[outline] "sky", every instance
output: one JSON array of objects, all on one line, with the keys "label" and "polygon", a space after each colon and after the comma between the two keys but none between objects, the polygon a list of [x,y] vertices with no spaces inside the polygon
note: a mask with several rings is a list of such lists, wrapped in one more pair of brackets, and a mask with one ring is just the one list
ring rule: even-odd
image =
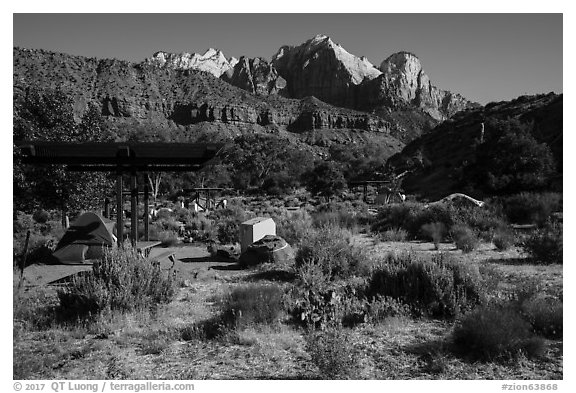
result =
[{"label": "sky", "polygon": [[520,95],[554,92],[563,93],[563,14],[475,14],[392,14],[388,13],[360,14],[341,13],[335,14],[261,14],[253,13],[231,14],[168,14],[164,13],[130,14],[49,14],[13,13],[13,45],[26,48],[42,49],[97,58],[115,58],[138,63],[158,51],[202,53],[210,47],[221,49],[227,58],[244,56],[271,58],[282,45],[298,45],[318,34],[326,34],[352,54],[366,57],[376,66],[393,53],[403,50],[416,54],[433,84],[440,88],[461,94],[468,99],[483,104],[493,101],[510,100]]}]

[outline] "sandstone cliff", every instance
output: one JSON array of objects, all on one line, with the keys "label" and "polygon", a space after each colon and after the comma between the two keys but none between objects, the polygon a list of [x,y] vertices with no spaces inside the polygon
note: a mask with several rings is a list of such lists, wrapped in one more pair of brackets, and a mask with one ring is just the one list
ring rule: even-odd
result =
[{"label": "sandstone cliff", "polygon": [[237,62],[235,58],[226,59],[222,51],[210,48],[202,55],[195,53],[188,53],[174,54],[161,51],[157,52],[150,58],[146,60],[149,63],[164,67],[170,67],[175,69],[184,70],[190,69],[208,72],[217,77],[219,77],[228,70],[232,69]]},{"label": "sandstone cliff", "polygon": [[373,79],[380,75],[380,71],[365,58],[360,58],[349,53],[343,48],[324,35],[318,35],[298,47],[284,46],[272,57],[272,63],[279,73],[287,82],[287,89],[290,97],[299,98],[307,96],[314,96],[326,102],[339,106],[354,107],[355,103],[350,91],[352,87],[360,84],[366,79]]},{"label": "sandstone cliff", "polygon": [[[45,51],[14,48],[14,68],[13,83],[15,104],[24,100],[29,89],[61,89],[73,98],[76,117],[82,116],[89,103],[96,104],[109,123],[119,126],[124,124],[130,127],[148,130],[159,130],[179,140],[194,140],[199,132],[219,132],[228,139],[240,134],[258,132],[291,134],[294,138],[306,138],[309,131],[319,132],[337,130],[329,140],[335,143],[345,143],[352,139],[369,140],[373,143],[385,143],[394,147],[391,152],[397,152],[404,144],[391,135],[399,133],[397,124],[366,113],[343,108],[337,108],[312,98],[302,100],[288,99],[278,95],[258,96],[233,86],[207,72],[170,66],[147,61],[137,64],[116,60],[100,60]],[[272,68],[264,62],[247,61],[243,60],[250,68],[253,81],[257,82],[255,88],[265,80],[259,70],[266,69],[273,73]]]},{"label": "sandstone cliff", "polygon": [[378,110],[383,107],[393,110],[421,110],[437,121],[442,121],[461,110],[475,105],[461,96],[435,87],[423,69],[419,59],[413,54],[406,52],[400,52],[392,55],[382,62],[379,68],[374,67],[366,58],[353,55],[324,35],[318,35],[298,47],[284,46],[273,56],[272,63],[279,73],[287,82],[286,89],[290,97],[298,98],[312,95],[331,104],[359,110],[370,111]]},{"label": "sandstone cliff", "polygon": [[257,95],[282,94],[286,86],[286,81],[278,73],[274,66],[262,58],[256,58],[250,59],[242,56],[233,68],[222,74],[221,79],[235,86],[243,89]]},{"label": "sandstone cliff", "polygon": [[440,90],[431,83],[430,79],[423,69],[420,60],[413,54],[406,52],[400,52],[390,56],[380,64],[380,69],[382,72],[382,76],[378,82],[382,91],[388,96],[395,96],[416,107],[421,109],[437,120],[443,120],[451,116],[455,113],[473,105],[470,102],[458,94],[454,94],[448,91]]}]

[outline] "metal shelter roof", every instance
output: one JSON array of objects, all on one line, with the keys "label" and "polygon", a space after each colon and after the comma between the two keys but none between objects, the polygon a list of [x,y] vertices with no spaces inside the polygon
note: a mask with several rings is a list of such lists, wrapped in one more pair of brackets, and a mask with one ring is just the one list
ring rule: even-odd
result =
[{"label": "metal shelter roof", "polygon": [[23,162],[31,164],[66,164],[69,170],[84,171],[189,171],[195,171],[214,160],[225,144],[220,143],[174,143],[152,142],[90,142],[84,143],[64,142],[28,141],[15,142],[23,155]]}]

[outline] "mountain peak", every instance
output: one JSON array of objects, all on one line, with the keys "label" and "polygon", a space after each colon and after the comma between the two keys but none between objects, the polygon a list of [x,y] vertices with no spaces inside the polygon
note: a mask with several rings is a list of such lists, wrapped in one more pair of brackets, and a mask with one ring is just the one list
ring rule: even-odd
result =
[{"label": "mountain peak", "polygon": [[409,70],[412,72],[419,73],[422,69],[421,61],[416,55],[410,52],[405,51],[401,51],[391,55],[381,63],[380,70],[385,73],[387,72],[399,70]]},{"label": "mountain peak", "polygon": [[222,51],[212,48],[208,48],[204,54],[190,53],[185,52],[178,54],[161,51],[154,53],[153,57],[145,60],[148,62],[163,67],[170,67],[176,69],[191,69],[209,72],[214,76],[219,77],[234,66],[236,58],[226,59]]},{"label": "mountain peak", "polygon": [[[274,65],[286,80],[295,79],[289,74],[302,72],[306,74],[326,74],[326,77],[331,78],[338,74],[342,84],[358,85],[366,79],[374,79],[382,73],[365,58],[360,58],[348,52],[341,46],[335,43],[327,35],[319,34],[298,46],[282,46],[272,60]],[[306,91],[301,94],[294,92],[298,96],[313,95],[325,99],[325,92],[317,91]]]},{"label": "mountain peak", "polygon": [[307,43],[308,43],[312,45],[316,45],[324,43],[328,44],[332,44],[333,42],[327,35],[321,34],[317,34],[317,35],[307,41]]}]

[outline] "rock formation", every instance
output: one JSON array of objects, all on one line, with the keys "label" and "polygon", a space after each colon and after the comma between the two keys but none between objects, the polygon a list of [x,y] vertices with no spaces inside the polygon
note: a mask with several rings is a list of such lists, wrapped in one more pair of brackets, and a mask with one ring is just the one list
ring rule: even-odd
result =
[{"label": "rock formation", "polygon": [[208,72],[217,77],[219,77],[224,73],[234,67],[238,60],[234,58],[227,59],[220,50],[210,48],[202,55],[195,53],[186,53],[176,54],[160,51],[155,53],[147,62],[151,64],[182,70],[190,69]]},{"label": "rock formation", "polygon": [[[62,89],[73,99],[76,118],[80,118],[90,103],[96,104],[108,121],[116,126],[126,124],[133,128],[146,129],[167,134],[178,132],[181,140],[194,140],[195,129],[207,130],[224,138],[231,138],[240,134],[257,132],[290,133],[295,138],[310,139],[312,145],[321,138],[315,134],[310,136],[307,132],[332,131],[329,138],[330,143],[357,141],[382,141],[389,144],[393,153],[398,151],[404,144],[391,135],[401,130],[401,125],[387,121],[367,113],[332,106],[311,97],[300,100],[290,99],[277,95],[255,95],[231,85],[207,73],[189,69],[183,69],[147,61],[137,64],[116,60],[101,60],[46,51],[26,50],[14,48],[14,102],[18,103],[25,99],[27,89]],[[274,71],[269,63],[244,59],[242,63],[248,65],[257,91],[259,85],[265,85],[266,78],[260,75],[274,76]],[[272,85],[281,86],[279,76]]]},{"label": "rock formation", "polygon": [[397,97],[410,104],[421,109],[437,120],[443,120],[451,116],[455,113],[470,106],[470,102],[460,95],[439,89],[432,85],[428,76],[424,71],[420,61],[414,54],[407,52],[400,52],[392,55],[382,62],[380,66],[382,73],[382,81],[380,84],[386,91],[386,95]]},{"label": "rock formation", "polygon": [[474,105],[460,95],[439,89],[432,85],[419,60],[415,55],[407,52],[400,52],[392,55],[382,62],[379,69],[372,65],[366,58],[353,55],[324,35],[318,35],[298,47],[284,46],[274,55],[272,63],[287,82],[286,90],[289,96],[295,98],[314,96],[328,103],[353,109],[370,111],[383,107],[394,110],[421,110],[437,121],[442,121],[459,111]]},{"label": "rock formation", "polygon": [[298,47],[284,46],[273,56],[272,63],[279,73],[287,82],[287,89],[290,97],[299,98],[310,96],[314,96],[324,101],[334,105],[349,107],[354,107],[355,103],[350,91],[352,87],[361,84],[365,79],[372,80],[382,73],[364,57],[360,58],[349,53],[343,48],[324,35],[318,35]]},{"label": "rock formation", "polygon": [[257,95],[261,95],[278,94],[282,93],[286,85],[286,81],[278,73],[274,66],[262,58],[258,58],[250,59],[242,56],[233,68],[222,74],[221,79],[233,85]]}]

